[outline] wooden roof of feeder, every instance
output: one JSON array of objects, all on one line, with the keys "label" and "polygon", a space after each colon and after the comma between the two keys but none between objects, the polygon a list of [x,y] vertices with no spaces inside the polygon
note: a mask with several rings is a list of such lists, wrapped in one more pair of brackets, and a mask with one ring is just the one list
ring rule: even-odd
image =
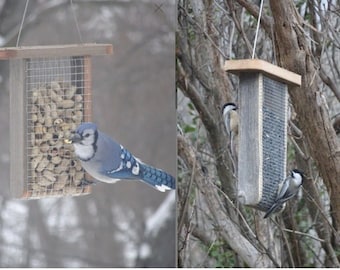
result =
[{"label": "wooden roof of feeder", "polygon": [[301,76],[295,73],[282,68],[260,59],[243,59],[241,60],[229,60],[225,61],[224,70],[237,75],[241,73],[252,72],[260,72],[275,80],[285,83],[289,85],[301,86]]},{"label": "wooden roof of feeder", "polygon": [[12,47],[0,48],[0,60],[12,59],[33,58],[51,57],[84,56],[104,55],[108,55],[113,53],[113,49],[112,44],[100,44],[91,43],[87,44],[82,44],[60,45],[38,46],[32,46]]}]

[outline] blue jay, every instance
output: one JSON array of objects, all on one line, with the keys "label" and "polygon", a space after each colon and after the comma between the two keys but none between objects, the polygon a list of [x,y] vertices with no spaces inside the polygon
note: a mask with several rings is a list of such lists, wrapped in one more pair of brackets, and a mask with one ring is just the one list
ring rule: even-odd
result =
[{"label": "blue jay", "polygon": [[95,124],[87,122],[79,125],[74,135],[73,135],[70,140],[65,141],[73,144],[76,156],[79,158],[83,167],[91,176],[100,181],[108,183],[114,183],[123,179],[130,179],[141,180],[162,192],[172,189],[175,189],[175,178],[164,171],[150,166],[144,163],[132,155],[128,150],[105,134],[99,131]]},{"label": "blue jay", "polygon": [[304,176],[303,172],[296,169],[295,169],[290,172],[290,174],[284,181],[279,184],[277,196],[273,204],[270,208],[266,213],[264,217],[265,218],[269,217],[271,214],[275,213],[279,210],[284,208],[286,202],[297,194],[303,182]]}]

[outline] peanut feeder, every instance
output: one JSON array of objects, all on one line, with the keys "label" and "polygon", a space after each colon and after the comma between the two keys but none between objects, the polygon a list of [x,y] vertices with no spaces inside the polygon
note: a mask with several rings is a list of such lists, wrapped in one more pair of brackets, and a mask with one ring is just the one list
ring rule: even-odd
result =
[{"label": "peanut feeder", "polygon": [[75,195],[81,195],[90,193],[90,186],[86,184],[89,177],[85,172],[73,152],[73,147],[67,139],[80,123],[90,121],[92,113],[91,108],[91,55],[112,54],[112,45],[104,44],[83,44],[81,45],[44,46],[9,48],[0,49],[0,59],[9,59],[10,65],[10,170],[10,189],[12,196],[20,198],[38,198],[54,196]]}]

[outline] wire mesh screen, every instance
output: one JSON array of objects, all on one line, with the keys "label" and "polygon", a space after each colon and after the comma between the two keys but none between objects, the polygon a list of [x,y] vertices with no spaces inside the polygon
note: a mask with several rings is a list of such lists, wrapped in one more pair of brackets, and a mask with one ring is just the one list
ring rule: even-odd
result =
[{"label": "wire mesh screen", "polygon": [[263,191],[261,200],[258,206],[259,209],[266,210],[272,205],[276,197],[279,182],[285,178],[286,158],[286,139],[287,95],[286,84],[271,79],[263,75],[263,99],[262,114],[263,118],[262,127],[262,142],[263,164],[262,170],[263,180]]},{"label": "wire mesh screen", "polygon": [[88,193],[85,179],[86,175],[79,162],[74,155],[73,146],[64,142],[80,123],[90,119],[91,107],[90,91],[88,87],[89,70],[85,64],[86,57],[65,57],[63,58],[42,58],[26,59],[25,64],[26,113],[27,117],[26,125],[27,180],[27,198],[36,198],[49,196],[78,195]]}]

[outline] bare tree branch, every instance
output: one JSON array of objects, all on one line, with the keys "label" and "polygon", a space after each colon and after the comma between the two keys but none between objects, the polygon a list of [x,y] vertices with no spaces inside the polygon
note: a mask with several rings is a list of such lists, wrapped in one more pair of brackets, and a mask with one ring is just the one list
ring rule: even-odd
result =
[{"label": "bare tree branch", "polygon": [[[204,175],[200,169],[197,169],[201,166],[192,166],[195,164],[199,164],[199,161],[197,160],[194,148],[190,144],[187,139],[180,135],[177,136],[178,148],[178,155],[184,160],[187,165],[187,167],[193,170],[195,182],[197,185],[201,193],[205,195],[206,201],[212,216],[216,228],[220,233],[221,235],[229,244],[242,258],[250,267],[266,267],[271,265],[270,259],[264,254],[258,251],[247,239],[243,237],[235,223],[233,223],[223,210],[223,204],[219,199],[216,189]],[[228,227],[228,230],[223,229]]]},{"label": "bare tree branch", "polygon": [[[251,2],[252,1],[242,0],[237,0],[237,2],[247,10],[253,17],[258,18],[259,12],[259,7]],[[271,28],[273,23],[273,19],[267,15],[262,13],[262,17],[260,22],[263,27],[267,33],[267,34],[271,36],[272,34]]]},{"label": "bare tree branch", "polygon": [[[294,19],[295,9],[291,1],[289,4],[271,0],[270,2],[273,15],[275,19],[274,27],[275,31],[275,39],[277,50],[277,58],[280,65],[288,69],[296,72],[302,75],[302,89],[295,87],[290,87],[289,92],[303,132],[307,139],[312,157],[316,162],[330,194],[332,205],[334,208],[333,216],[335,221],[335,226],[339,232],[340,230],[340,198],[334,195],[340,193],[340,187],[336,184],[340,179],[340,147],[326,108],[321,98],[318,98],[318,92],[317,81],[313,79],[317,72],[312,61],[312,54],[309,46],[302,32],[297,29],[298,19]],[[287,51],[290,51],[292,57],[285,57]]]},{"label": "bare tree branch", "polygon": [[[238,80],[230,76],[234,89],[229,88],[230,83],[220,67],[225,55],[240,58],[248,57],[251,46],[249,38],[254,33],[254,20],[258,19],[258,1],[238,0],[234,2],[229,0],[180,0],[177,57],[178,64],[177,75],[178,89],[184,93],[194,105],[206,133],[200,132],[201,141],[207,142],[209,147],[201,151],[199,143],[194,151],[197,156],[203,153],[216,159],[208,164],[208,173],[203,173],[201,178],[194,177],[194,185],[198,186],[200,200],[196,199],[188,206],[196,210],[191,212],[189,244],[194,226],[204,231],[202,224],[215,224],[216,213],[222,209],[221,204],[241,233],[257,249],[264,253],[273,265],[279,266],[282,257],[282,266],[302,266],[311,264],[338,267],[339,263],[336,254],[340,241],[340,199],[337,195],[340,191],[340,147],[329,116],[338,114],[339,89],[337,85],[339,70],[337,44],[336,30],[339,26],[338,12],[331,1],[280,1],[270,0],[270,5],[265,5],[259,34],[260,40],[257,45],[257,57],[264,59],[273,59],[280,66],[302,75],[302,87],[288,87],[291,102],[294,108],[289,132],[292,136],[292,142],[289,146],[287,165],[288,169],[301,168],[307,174],[302,196],[295,199],[281,215],[286,221],[287,230],[302,232],[297,234],[284,232],[278,237],[274,232],[272,223],[263,222],[262,214],[255,209],[249,210],[246,205],[236,209],[237,202],[233,200],[229,189],[225,179],[237,182],[230,174],[231,168],[229,154],[225,149],[229,139],[221,123],[220,113],[216,109],[222,101],[237,100]],[[231,241],[224,233],[226,231],[217,226],[218,230],[211,235],[210,241],[226,241],[228,245]],[[217,202],[198,207],[198,203],[212,200],[210,196],[217,196]],[[313,179],[323,180],[325,188],[321,192]],[[211,180],[218,193],[207,193],[207,189],[213,189],[209,184]],[[207,238],[201,235],[200,239],[194,238],[207,246]],[[323,241],[314,241],[305,237],[304,233],[312,236]],[[316,254],[326,254],[315,260],[309,259]],[[286,249],[281,249],[282,241],[286,241]],[[196,180],[205,183],[204,190]],[[231,246],[234,253],[240,252]],[[256,233],[256,238],[252,235],[250,231]],[[232,266],[240,266],[237,262]],[[189,182],[187,175],[185,179]]]}]

